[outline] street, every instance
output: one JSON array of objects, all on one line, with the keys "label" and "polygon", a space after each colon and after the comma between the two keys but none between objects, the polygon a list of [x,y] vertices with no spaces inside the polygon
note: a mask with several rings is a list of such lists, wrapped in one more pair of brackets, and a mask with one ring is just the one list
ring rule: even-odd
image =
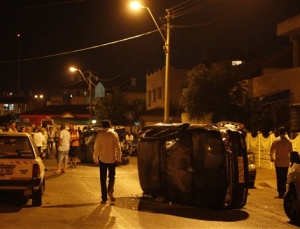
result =
[{"label": "street", "polygon": [[270,186],[265,182],[258,180],[255,189],[249,189],[248,202],[244,208],[235,210],[217,210],[184,205],[170,202],[156,202],[150,198],[142,197],[142,191],[139,185],[137,169],[137,157],[131,157],[129,164],[123,166],[117,167],[115,190],[116,201],[114,205],[108,204],[100,205],[99,168],[93,165],[78,163],[77,169],[70,169],[64,174],[55,174],[56,167],[56,163],[55,159],[44,159],[47,170],[46,188],[43,200],[43,204],[40,208],[31,206],[31,199],[26,206],[15,206],[5,199],[0,202],[0,214],[1,228],[20,228],[24,229],[31,228],[65,228],[63,229],[72,228],[139,228],[298,228],[298,226],[290,223],[283,209],[283,200],[276,198],[277,192],[275,188]]}]

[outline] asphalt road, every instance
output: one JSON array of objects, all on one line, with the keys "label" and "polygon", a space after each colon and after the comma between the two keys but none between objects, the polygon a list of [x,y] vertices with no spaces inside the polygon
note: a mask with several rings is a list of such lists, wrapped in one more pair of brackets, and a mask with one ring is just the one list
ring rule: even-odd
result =
[{"label": "asphalt road", "polygon": [[100,205],[99,169],[94,165],[79,163],[76,169],[70,169],[64,174],[56,174],[56,159],[44,159],[48,171],[46,173],[46,188],[42,207],[32,207],[30,200],[26,206],[15,206],[9,203],[0,202],[0,228],[13,229],[19,228],[26,229],[36,228],[44,229],[71,229],[122,228],[176,228],[248,228],[299,228],[290,223],[283,210],[283,200],[276,198],[276,189],[274,188],[275,172],[271,170],[258,170],[256,187],[249,190],[248,202],[244,208],[231,210],[217,210],[190,206],[169,202],[156,202],[151,199],[142,197],[142,191],[139,185],[137,169],[137,162],[136,157],[131,157],[129,164],[117,168],[115,190],[116,204]]}]

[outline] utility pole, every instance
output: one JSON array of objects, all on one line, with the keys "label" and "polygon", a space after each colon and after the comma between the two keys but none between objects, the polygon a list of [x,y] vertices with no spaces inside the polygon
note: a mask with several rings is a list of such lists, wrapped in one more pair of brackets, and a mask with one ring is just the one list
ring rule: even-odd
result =
[{"label": "utility pole", "polygon": [[171,28],[170,21],[171,16],[170,14],[170,10],[168,9],[166,9],[167,14],[166,18],[167,22],[166,27],[167,34],[165,42],[165,46],[164,48],[166,57],[165,64],[165,90],[164,111],[164,123],[169,123],[169,82],[169,75],[170,57],[170,26]]}]

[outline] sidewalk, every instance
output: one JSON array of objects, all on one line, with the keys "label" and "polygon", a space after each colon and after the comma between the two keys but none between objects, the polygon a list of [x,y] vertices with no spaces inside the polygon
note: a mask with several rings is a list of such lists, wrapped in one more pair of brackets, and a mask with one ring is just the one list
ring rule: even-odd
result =
[{"label": "sidewalk", "polygon": [[276,173],[274,169],[256,168],[257,172],[256,177],[255,186],[259,186],[272,188],[277,189]]}]

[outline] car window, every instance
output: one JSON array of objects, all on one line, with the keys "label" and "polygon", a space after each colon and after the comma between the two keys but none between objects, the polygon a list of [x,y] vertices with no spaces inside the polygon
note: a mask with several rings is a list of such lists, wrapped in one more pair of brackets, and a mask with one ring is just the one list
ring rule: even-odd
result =
[{"label": "car window", "polygon": [[21,137],[11,136],[1,136],[0,139],[0,159],[3,158],[25,158],[32,159],[34,158],[34,154],[29,140],[27,137],[19,136]]}]

